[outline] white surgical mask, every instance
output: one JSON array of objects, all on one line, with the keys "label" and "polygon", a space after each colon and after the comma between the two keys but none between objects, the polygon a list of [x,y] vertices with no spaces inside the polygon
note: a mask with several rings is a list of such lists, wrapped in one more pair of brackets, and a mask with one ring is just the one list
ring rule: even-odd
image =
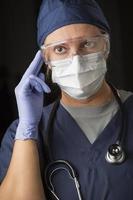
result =
[{"label": "white surgical mask", "polygon": [[106,67],[106,62],[102,52],[97,52],[99,53],[94,53],[82,56],[77,55],[73,56],[73,59],[70,58],[58,61],[55,61],[51,62],[52,70],[52,80],[60,86],[61,90],[62,90],[72,97],[76,99],[86,99],[90,97],[96,93],[100,88],[101,87],[107,70]]}]

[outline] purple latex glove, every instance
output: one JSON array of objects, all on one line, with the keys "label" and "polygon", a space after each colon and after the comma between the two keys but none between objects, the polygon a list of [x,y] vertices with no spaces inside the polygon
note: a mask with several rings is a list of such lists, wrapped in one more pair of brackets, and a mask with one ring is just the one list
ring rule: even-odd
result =
[{"label": "purple latex glove", "polygon": [[41,118],[42,113],[43,109],[43,100],[44,92],[47,93],[51,92],[49,87],[48,87],[44,81],[44,75],[41,73],[39,73],[41,67],[43,63],[42,57],[40,51],[38,51],[34,59],[24,74],[20,82],[16,88],[15,87],[15,92],[19,116],[19,122],[16,133],[15,139],[22,140],[32,139],[37,140],[38,138],[38,125]]}]

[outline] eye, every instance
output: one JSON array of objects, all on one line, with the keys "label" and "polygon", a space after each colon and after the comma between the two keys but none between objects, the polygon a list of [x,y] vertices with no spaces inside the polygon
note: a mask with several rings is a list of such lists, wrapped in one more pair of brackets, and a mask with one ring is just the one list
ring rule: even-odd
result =
[{"label": "eye", "polygon": [[67,48],[63,46],[58,46],[54,47],[54,52],[57,54],[63,54],[67,53]]},{"label": "eye", "polygon": [[86,40],[83,45],[84,48],[94,48],[96,46],[96,42],[94,41],[92,41]]}]

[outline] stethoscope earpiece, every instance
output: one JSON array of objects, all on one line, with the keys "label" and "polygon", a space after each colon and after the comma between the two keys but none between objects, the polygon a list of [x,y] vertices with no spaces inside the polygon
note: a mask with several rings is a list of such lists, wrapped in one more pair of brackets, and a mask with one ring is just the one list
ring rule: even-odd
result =
[{"label": "stethoscope earpiece", "polygon": [[113,164],[122,164],[120,163],[124,162],[125,158],[125,153],[122,148],[121,145],[117,144],[113,144],[109,146],[107,153],[105,157],[107,162]]}]

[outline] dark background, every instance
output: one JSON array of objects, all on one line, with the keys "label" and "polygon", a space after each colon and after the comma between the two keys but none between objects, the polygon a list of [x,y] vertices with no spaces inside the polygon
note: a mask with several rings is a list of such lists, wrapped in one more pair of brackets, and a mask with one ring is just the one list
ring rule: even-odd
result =
[{"label": "dark background", "polygon": [[[29,64],[33,58],[38,48],[36,41],[36,21],[37,15],[41,0],[1,0],[0,7],[0,137],[2,137],[6,129],[13,120],[17,118],[17,110],[15,98],[14,93],[14,88],[18,83],[22,75]],[[108,78],[116,87],[128,90],[133,91],[132,65],[133,55],[133,50],[132,52],[133,44],[133,22],[132,24],[133,16],[133,9],[132,4],[129,0],[125,1],[115,0],[97,0],[103,9],[105,14],[111,27],[111,51],[110,56],[108,60]]]}]

